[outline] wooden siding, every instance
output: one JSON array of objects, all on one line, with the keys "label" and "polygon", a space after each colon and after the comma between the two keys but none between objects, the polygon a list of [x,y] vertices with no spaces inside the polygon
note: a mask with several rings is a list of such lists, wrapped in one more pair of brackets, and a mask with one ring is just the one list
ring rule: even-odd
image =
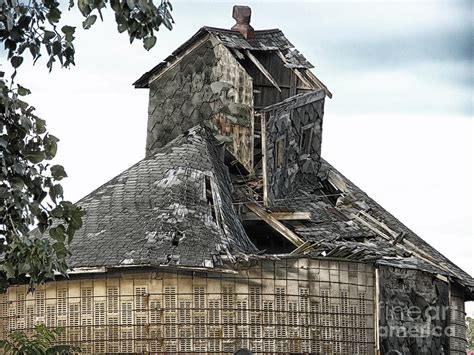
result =
[{"label": "wooden siding", "polygon": [[307,92],[317,88],[314,86],[309,86],[305,83],[301,81],[292,69],[286,67],[276,51],[266,52],[258,52],[254,51],[253,54],[272,76],[275,80],[281,90],[281,93],[266,77],[249,59],[245,59],[244,66],[254,80],[254,99],[255,109],[260,109],[284,100],[294,95]]}]

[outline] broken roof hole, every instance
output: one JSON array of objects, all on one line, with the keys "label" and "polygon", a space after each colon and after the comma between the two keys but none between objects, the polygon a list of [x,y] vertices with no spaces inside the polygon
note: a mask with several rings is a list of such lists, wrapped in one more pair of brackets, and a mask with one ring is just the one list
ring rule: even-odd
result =
[{"label": "broken roof hole", "polygon": [[214,202],[210,177],[206,175],[205,178],[205,195],[206,201],[208,205],[210,208],[211,214],[214,221],[217,222],[217,219],[215,210],[214,206]]},{"label": "broken roof hole", "polygon": [[333,185],[329,180],[325,179],[324,180],[320,180],[320,186],[314,189],[313,193],[321,196],[325,196],[333,206],[336,206],[337,201],[340,196],[342,196],[342,192]]},{"label": "broken roof hole", "polygon": [[295,249],[296,247],[278,232],[268,224],[266,222],[257,220],[248,220],[243,222],[244,227],[248,236],[255,246],[260,250],[270,254],[280,254],[289,253]]},{"label": "broken roof hole", "polygon": [[180,237],[183,236],[183,233],[179,231],[178,232],[173,234],[172,243],[173,246],[178,246],[179,244]]}]

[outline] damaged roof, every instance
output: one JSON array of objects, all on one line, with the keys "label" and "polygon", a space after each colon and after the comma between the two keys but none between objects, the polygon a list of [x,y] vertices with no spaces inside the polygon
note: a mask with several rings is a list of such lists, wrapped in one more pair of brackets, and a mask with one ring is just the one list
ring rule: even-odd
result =
[{"label": "damaged roof", "polygon": [[[256,201],[241,191],[243,187],[233,184],[219,150],[219,144],[206,127],[195,127],[172,141],[152,156],[140,161],[78,202],[87,212],[81,229],[73,240],[69,263],[71,267],[164,266],[181,266],[215,268],[223,264],[223,259],[234,261],[262,254],[247,236],[236,206]],[[469,288],[474,287],[474,279],[459,268],[404,225],[323,159],[312,183],[302,184],[284,199],[277,200],[265,211],[302,211],[310,213],[310,220],[288,221],[284,224],[303,240],[304,244],[295,249],[291,254],[372,262],[406,268],[414,268],[451,277]],[[206,201],[206,176],[212,186],[213,202]]]},{"label": "damaged roof", "polygon": [[211,27],[201,27],[193,36],[174,51],[166,59],[144,74],[133,84],[137,88],[147,88],[150,79],[164,70],[198,41],[208,35],[212,36],[222,43],[226,47],[240,50],[261,51],[279,51],[286,57],[286,64],[289,68],[300,69],[310,69],[314,66],[291,44],[280,29],[258,30],[254,31],[255,37],[247,39],[239,32],[231,30]]},{"label": "damaged roof", "polygon": [[[228,174],[220,160],[218,144],[205,128],[196,127],[175,139],[148,158],[142,160],[76,203],[88,212],[83,220],[83,227],[79,230],[70,247],[72,255],[69,260],[69,265],[73,268],[84,267],[111,267],[129,265],[147,265],[151,266],[172,265],[214,267],[220,264],[222,255],[227,255],[232,261],[232,256],[241,253],[253,253],[257,251],[248,238],[232,207],[231,186]],[[206,195],[206,188],[211,189],[214,198],[210,205]]]},{"label": "damaged roof", "polygon": [[376,202],[321,157],[321,165],[312,182],[301,184],[284,199],[277,200],[266,210],[271,211],[291,211],[310,212],[311,216],[309,220],[284,223],[306,243],[298,248],[291,254],[303,254],[315,257],[340,258],[370,262],[404,268],[417,269],[450,277],[474,291],[474,279],[431,246]]}]

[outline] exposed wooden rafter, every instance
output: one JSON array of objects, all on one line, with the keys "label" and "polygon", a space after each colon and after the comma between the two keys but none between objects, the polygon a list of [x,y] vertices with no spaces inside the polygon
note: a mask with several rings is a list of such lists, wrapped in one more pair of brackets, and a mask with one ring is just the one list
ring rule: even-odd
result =
[{"label": "exposed wooden rafter", "polygon": [[284,225],[270,213],[266,212],[263,208],[254,203],[248,203],[244,205],[259,217],[293,244],[298,247],[305,243],[303,239],[302,239],[296,234]]},{"label": "exposed wooden rafter", "polygon": [[285,65],[286,67],[293,71],[293,72],[300,80],[303,84],[310,88],[313,87],[313,84],[312,84],[301,74],[297,68],[292,68],[288,66],[288,63],[285,57],[281,51],[279,50],[277,51],[276,51],[278,56],[282,61]]},{"label": "exposed wooden rafter", "polygon": [[247,56],[262,73],[275,87],[281,93],[281,89],[276,81],[263,65],[260,62],[250,51],[251,50],[245,50],[245,53]]},{"label": "exposed wooden rafter", "polygon": [[[279,220],[310,220],[311,218],[311,213],[309,212],[271,212],[270,215],[276,219]],[[244,213],[241,218],[244,220],[258,220],[262,219],[259,216],[252,212],[248,213]]]}]

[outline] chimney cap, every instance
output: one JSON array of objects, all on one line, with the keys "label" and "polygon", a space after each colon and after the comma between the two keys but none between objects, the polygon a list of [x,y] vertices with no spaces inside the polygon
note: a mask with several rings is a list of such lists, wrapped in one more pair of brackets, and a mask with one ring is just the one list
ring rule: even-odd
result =
[{"label": "chimney cap", "polygon": [[250,25],[251,15],[251,8],[247,6],[237,5],[233,5],[233,12],[232,17],[236,20],[236,24],[230,29],[240,32],[246,39],[254,38],[254,28]]}]

